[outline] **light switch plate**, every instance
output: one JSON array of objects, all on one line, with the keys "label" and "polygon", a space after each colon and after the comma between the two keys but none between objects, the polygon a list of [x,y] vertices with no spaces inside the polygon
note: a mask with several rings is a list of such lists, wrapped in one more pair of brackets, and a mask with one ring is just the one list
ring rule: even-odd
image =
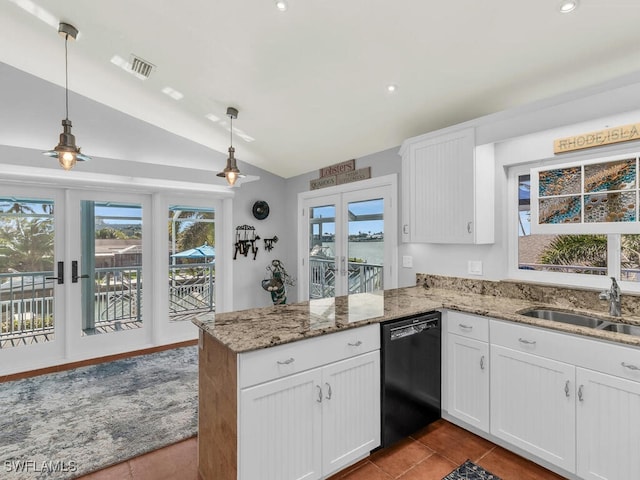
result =
[{"label": "light switch plate", "polygon": [[474,261],[470,260],[469,262],[468,260],[468,272],[469,274],[478,275],[482,275],[482,261]]},{"label": "light switch plate", "polygon": [[402,266],[405,268],[412,268],[413,266],[413,260],[412,256],[403,256],[402,259]]}]

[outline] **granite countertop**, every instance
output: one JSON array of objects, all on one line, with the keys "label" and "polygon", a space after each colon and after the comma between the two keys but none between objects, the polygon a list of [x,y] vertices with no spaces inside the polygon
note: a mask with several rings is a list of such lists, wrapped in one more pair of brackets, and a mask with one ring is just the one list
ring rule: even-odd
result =
[{"label": "granite countertop", "polygon": [[536,307],[551,307],[562,310],[587,314],[605,320],[640,325],[640,316],[626,314],[621,318],[610,317],[601,311],[579,309],[562,304],[552,304],[532,298],[514,298],[493,293],[476,293],[461,289],[425,287],[422,285],[411,287],[307,301],[293,304],[259,308],[226,313],[209,313],[198,316],[193,323],[233,351],[239,353],[264,348],[352,328],[443,308],[531,325],[640,347],[640,337],[621,333],[606,331],[524,316],[517,312]]}]

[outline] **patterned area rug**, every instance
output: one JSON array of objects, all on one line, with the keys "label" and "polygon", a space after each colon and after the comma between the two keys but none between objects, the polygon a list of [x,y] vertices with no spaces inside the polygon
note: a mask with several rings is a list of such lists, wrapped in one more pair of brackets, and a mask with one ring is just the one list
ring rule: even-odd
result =
[{"label": "patterned area rug", "polygon": [[71,370],[0,384],[0,478],[14,480],[51,479],[70,479],[196,435],[197,427],[198,363],[196,346],[189,346]]},{"label": "patterned area rug", "polygon": [[483,468],[473,463],[469,459],[441,480],[501,480],[498,476],[494,475]]}]

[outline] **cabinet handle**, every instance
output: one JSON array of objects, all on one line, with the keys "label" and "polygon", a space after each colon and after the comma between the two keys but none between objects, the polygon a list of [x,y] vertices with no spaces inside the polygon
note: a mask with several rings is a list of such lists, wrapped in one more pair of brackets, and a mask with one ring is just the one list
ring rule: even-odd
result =
[{"label": "cabinet handle", "polygon": [[640,367],[637,366],[632,364],[628,364],[624,362],[621,362],[621,365],[626,368],[630,370],[636,371],[640,370]]},{"label": "cabinet handle", "polygon": [[578,398],[581,403],[584,399],[583,398],[583,389],[584,385],[580,385],[578,391]]},{"label": "cabinet handle", "polygon": [[481,356],[480,362],[480,366],[481,370],[484,370],[485,366],[484,364],[485,358],[484,354],[483,356]]},{"label": "cabinet handle", "polygon": [[404,224],[403,227],[403,234],[408,234],[410,233],[409,229],[409,225],[408,224]]},{"label": "cabinet handle", "polygon": [[317,403],[321,403],[323,398],[322,390],[320,386],[318,385],[316,385],[316,387],[318,391],[318,396],[316,400]]},{"label": "cabinet handle", "polygon": [[534,341],[531,341],[526,339],[520,338],[517,340],[522,343],[528,345],[535,345],[536,343],[535,339]]},{"label": "cabinet handle", "polygon": [[348,343],[349,346],[354,347],[358,347],[362,345],[362,341],[359,340],[353,343]]},{"label": "cabinet handle", "polygon": [[330,400],[332,396],[332,390],[330,384],[326,383],[325,384],[327,388],[327,394],[325,398],[328,400]]},{"label": "cabinet handle", "polygon": [[569,391],[570,393],[569,386],[570,382],[568,379],[565,383],[565,387],[564,389],[566,397],[569,397],[570,395]]},{"label": "cabinet handle", "polygon": [[467,223],[467,230],[470,235],[472,232],[472,223],[471,221]]},{"label": "cabinet handle", "polygon": [[282,365],[288,365],[294,362],[295,361],[293,357],[291,357],[286,360],[282,361],[277,361],[277,364]]},{"label": "cabinet handle", "polygon": [[462,330],[463,329],[471,331],[473,328],[473,326],[462,324],[460,322],[459,326]]}]

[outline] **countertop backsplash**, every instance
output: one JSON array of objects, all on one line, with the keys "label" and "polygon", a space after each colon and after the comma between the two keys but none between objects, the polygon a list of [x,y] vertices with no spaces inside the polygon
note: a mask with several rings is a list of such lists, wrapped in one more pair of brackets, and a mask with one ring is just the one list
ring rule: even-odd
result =
[{"label": "countertop backsplash", "polygon": [[[599,299],[600,290],[565,287],[510,280],[496,281],[442,276],[417,273],[416,278],[416,284],[426,288],[449,289],[464,292],[501,297],[505,297],[558,306],[563,308],[587,310],[605,313],[608,311],[608,304],[606,300]],[[640,316],[640,295],[623,292],[621,301],[622,309],[622,315]]]}]

